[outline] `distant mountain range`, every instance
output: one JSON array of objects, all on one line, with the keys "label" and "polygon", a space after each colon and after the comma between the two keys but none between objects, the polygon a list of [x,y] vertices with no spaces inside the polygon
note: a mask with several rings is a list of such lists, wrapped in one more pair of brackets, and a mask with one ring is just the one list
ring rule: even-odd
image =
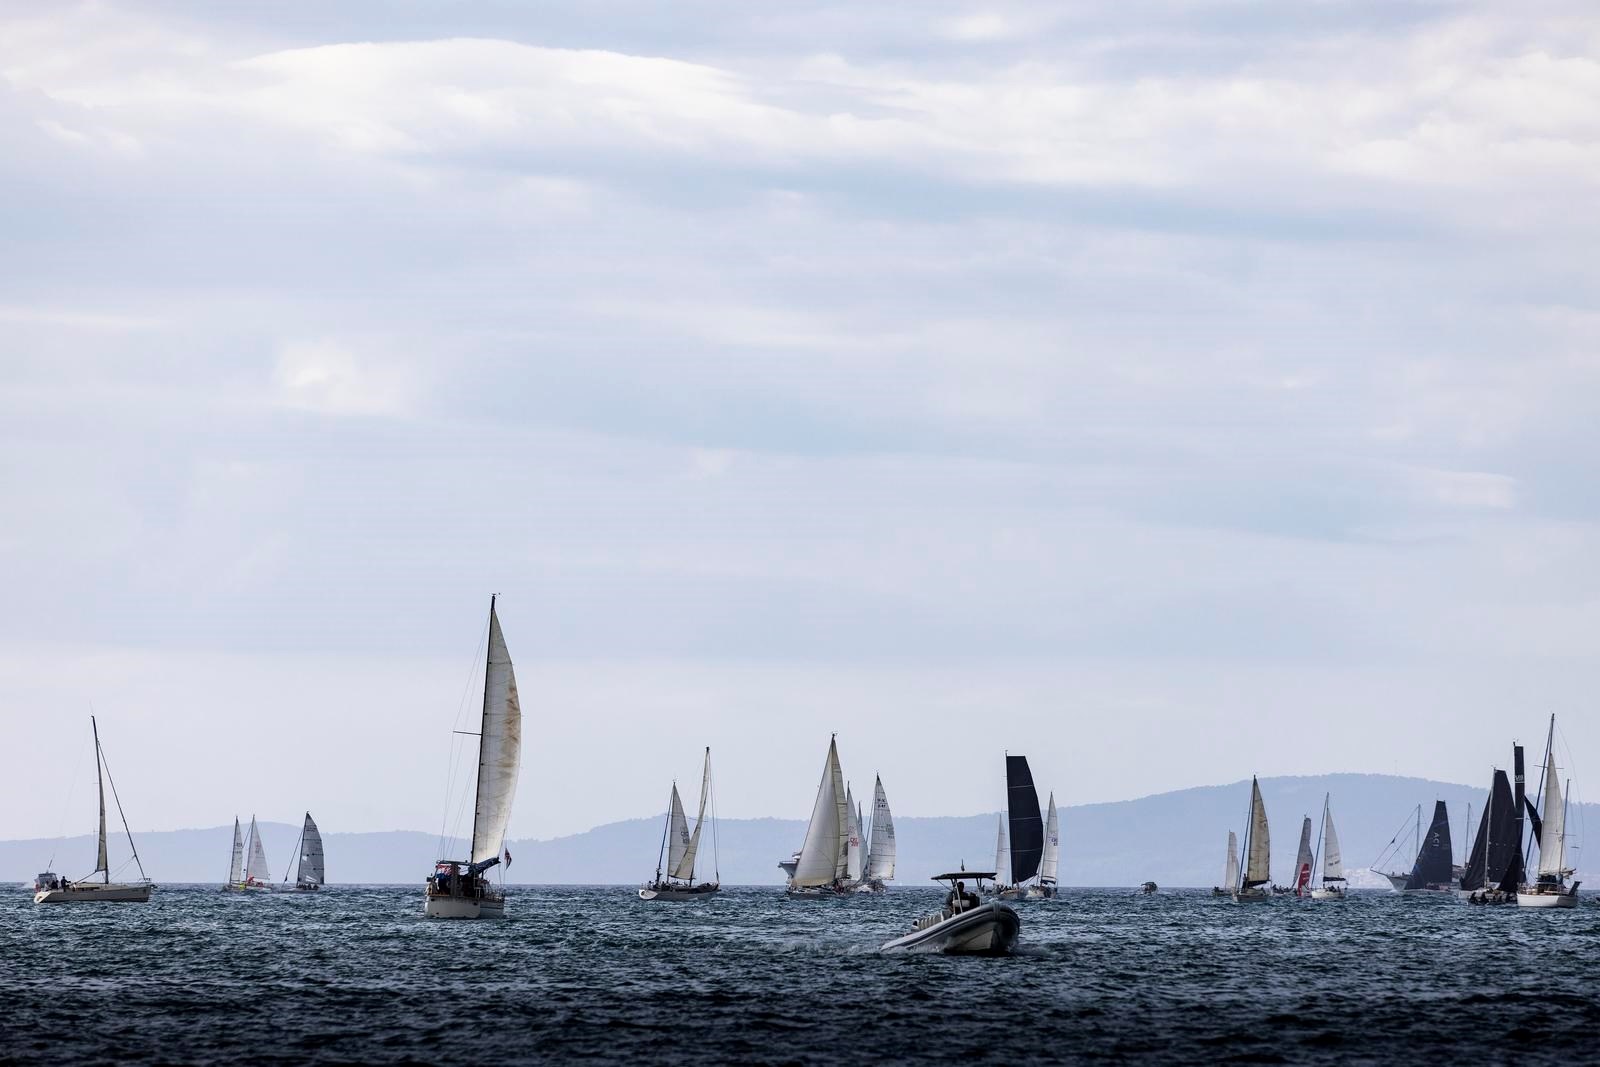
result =
[{"label": "distant mountain range", "polygon": [[[1062,808],[1062,884],[1088,886],[1134,885],[1147,879],[1169,886],[1209,886],[1221,880],[1228,829],[1242,832],[1248,800],[1248,782],[1188,789],[1117,802]],[[1364,870],[1398,835],[1401,840],[1395,867],[1410,868],[1414,807],[1423,805],[1424,826],[1436,798],[1448,802],[1457,863],[1465,850],[1467,805],[1478,819],[1487,789],[1386,775],[1338,774],[1262,779],[1264,801],[1271,820],[1273,869],[1278,881],[1289,880],[1303,815],[1313,818],[1313,842],[1324,793],[1330,793],[1345,862],[1355,885],[1388,886]],[[635,884],[654,874],[664,818],[657,816],[603,825],[581,834],[546,840],[511,840],[509,882],[541,884]],[[419,883],[438,857],[438,836],[418,831],[340,832],[323,827],[328,876],[335,883]],[[899,884],[915,884],[958,863],[974,869],[992,866],[997,815],[950,817],[896,816]],[[716,860],[724,884],[779,884],[783,877],[776,864],[797,849],[806,830],[803,819],[723,819],[702,855]],[[227,874],[232,826],[136,834],[144,869],[157,883],[221,882]],[[0,881],[29,881],[50,862],[58,872],[76,877],[94,865],[94,837],[83,835],[66,839],[0,841]],[[276,878],[291,872],[298,825],[267,823],[260,828]],[[127,842],[112,840],[112,867],[127,861]],[[1568,825],[1581,828],[1588,805],[1575,805]]]}]

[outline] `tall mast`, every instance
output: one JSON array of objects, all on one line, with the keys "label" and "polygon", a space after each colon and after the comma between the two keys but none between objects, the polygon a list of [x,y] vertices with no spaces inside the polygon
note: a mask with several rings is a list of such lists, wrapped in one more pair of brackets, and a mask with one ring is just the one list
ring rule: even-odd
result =
[{"label": "tall mast", "polygon": [[[667,838],[671,822],[671,799],[669,794],[669,802],[664,822],[663,834],[660,849],[658,853],[658,863],[655,880],[658,885],[661,881],[661,875]],[[675,789],[675,779],[672,787]]]},{"label": "tall mast", "polygon": [[[1553,744],[1553,733],[1555,716],[1552,712],[1547,731],[1547,740],[1544,755],[1544,759],[1540,766],[1540,778],[1535,797],[1534,806],[1542,821],[1543,811],[1543,795],[1545,784],[1545,773],[1548,765]],[[1531,860],[1531,851],[1536,839],[1531,839],[1524,845],[1524,866],[1525,872]],[[1542,851],[1544,842],[1538,841]]]},{"label": "tall mast", "polygon": [[1329,794],[1325,792],[1325,800],[1321,823],[1319,825],[1317,843],[1313,858],[1313,868],[1314,876],[1322,878],[1322,884],[1326,885],[1326,879],[1320,874],[1323,870],[1321,858],[1324,831],[1327,824],[1327,818]]},{"label": "tall mast", "polygon": [[1242,890],[1249,880],[1249,851],[1253,828],[1253,819],[1255,795],[1255,780],[1253,776],[1252,787],[1247,813],[1245,837],[1241,857],[1241,862],[1238,889]]},{"label": "tall mast", "polygon": [[[484,764],[484,743],[483,736],[486,729],[489,712],[489,672],[493,649],[492,633],[490,638],[485,639],[485,677],[482,712],[480,718],[478,771],[475,782],[474,801],[474,820],[472,833],[468,840],[468,861],[470,864],[477,837],[477,826],[480,815],[481,801],[479,790],[482,780]],[[492,632],[497,594],[491,594],[490,616],[489,626]]]}]

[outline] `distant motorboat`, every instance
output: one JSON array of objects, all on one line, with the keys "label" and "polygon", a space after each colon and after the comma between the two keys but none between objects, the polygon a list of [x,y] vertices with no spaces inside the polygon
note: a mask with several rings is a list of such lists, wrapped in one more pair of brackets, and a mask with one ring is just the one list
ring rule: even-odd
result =
[{"label": "distant motorboat", "polygon": [[1270,899],[1270,836],[1267,815],[1257,779],[1253,776],[1244,850],[1245,860],[1240,879],[1234,888],[1232,899],[1237,903],[1263,902]]},{"label": "distant motorboat", "polygon": [[[957,871],[934,876],[933,880],[950,886],[945,907],[939,911],[915,920],[911,931],[884,944],[880,950],[886,953],[920,952],[966,955],[1000,956],[1009,953],[1017,941],[1020,931],[1020,919],[1013,909],[998,901],[982,902],[979,895],[984,880],[995,878],[995,872]],[[972,880],[974,889],[970,891],[958,890],[957,884]]]},{"label": "distant motorboat", "polygon": [[1346,880],[1343,874],[1342,855],[1331,812],[1330,795],[1325,794],[1322,824],[1317,849],[1321,856],[1321,884],[1311,890],[1310,895],[1312,900],[1343,900],[1346,896]]},{"label": "distant motorboat", "polygon": [[[680,901],[706,898],[718,892],[720,887],[720,873],[710,882],[695,883],[694,877],[708,800],[712,792],[710,750],[707,746],[705,753],[698,811],[693,831],[689,830],[680,796],[675,781],[672,786],[669,801],[667,819],[654,880],[640,889],[637,894],[642,900]],[[712,805],[714,870],[718,867],[716,856],[715,809]]]},{"label": "distant motorboat", "polygon": [[1146,881],[1141,884],[1140,889],[1140,893],[1144,895],[1152,895],[1158,892],[1159,888],[1158,884],[1153,881]]},{"label": "distant motorboat", "polygon": [[1240,871],[1235,831],[1228,832],[1224,877],[1220,886],[1213,887],[1212,893],[1214,897],[1230,897],[1238,883]]},{"label": "distant motorboat", "polygon": [[1553,748],[1554,717],[1552,714],[1550,733],[1541,785],[1543,812],[1542,819],[1535,817],[1533,827],[1540,853],[1536,882],[1519,887],[1516,899],[1519,907],[1568,909],[1576,907],[1579,882],[1566,881],[1575,871],[1567,866],[1566,797],[1570,795],[1570,779],[1565,789],[1559,781]]},{"label": "distant motorboat", "polygon": [[34,903],[148,902],[154,886],[145,874],[112,781],[112,791],[141,880],[135,883],[114,883],[110,881],[107,841],[107,816],[104,798],[105,784],[111,777],[99,740],[96,719],[90,716],[95,748],[99,807],[96,869],[89,874],[102,873],[102,880],[96,883],[87,879],[73,881],[48,870],[36,876]]}]

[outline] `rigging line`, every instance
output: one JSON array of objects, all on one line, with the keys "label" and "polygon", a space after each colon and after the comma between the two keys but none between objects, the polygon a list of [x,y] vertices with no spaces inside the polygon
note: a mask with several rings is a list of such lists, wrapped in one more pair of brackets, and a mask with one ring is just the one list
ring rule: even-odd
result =
[{"label": "rigging line", "polygon": [[[304,840],[304,823],[302,822],[301,830],[294,850],[297,857],[296,866],[296,880],[298,885],[301,851],[301,846]],[[285,885],[288,880],[288,866],[286,863],[284,875],[282,881]]]},{"label": "rigging line", "polygon": [[115,786],[108,762],[99,748],[97,740],[97,754],[100,764],[104,767],[107,781],[111,786],[115,803],[127,837],[129,842],[133,860],[137,865],[142,879],[148,880],[147,874],[143,871],[142,864],[140,860]]},{"label": "rigging line", "polygon": [[54,871],[54,861],[64,839],[65,821],[72,808],[72,803],[78,778],[81,773],[81,767],[83,751],[80,746],[73,745],[77,755],[73,764],[73,771],[67,782],[68,789],[59,813],[58,828],[52,847],[52,852],[44,870]]},{"label": "rigging line", "polygon": [[[470,661],[471,665],[458,702],[457,714],[452,723],[452,735],[459,728],[480,664],[485,659],[480,654],[486,646],[490,622],[486,620]],[[447,769],[445,792],[440,834],[437,849],[442,854],[446,839],[446,830],[449,820],[450,804],[459,763],[459,742],[453,736],[451,754]]]}]

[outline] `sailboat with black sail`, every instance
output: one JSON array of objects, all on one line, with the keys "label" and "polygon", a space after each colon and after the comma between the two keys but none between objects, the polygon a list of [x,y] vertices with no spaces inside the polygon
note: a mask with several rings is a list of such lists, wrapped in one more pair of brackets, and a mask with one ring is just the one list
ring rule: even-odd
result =
[{"label": "sailboat with black sail", "polygon": [[1313,900],[1343,900],[1346,895],[1346,880],[1343,874],[1342,855],[1331,811],[1330,796],[1325,794],[1322,824],[1317,851],[1321,858],[1320,869],[1321,882],[1310,893]]},{"label": "sailboat with black sail", "polygon": [[1535,818],[1533,829],[1539,845],[1539,860],[1536,882],[1519,887],[1516,903],[1521,907],[1542,908],[1572,908],[1576,906],[1579,881],[1567,882],[1574,872],[1567,864],[1568,843],[1567,826],[1567,798],[1570,794],[1570,780],[1564,789],[1559,780],[1553,751],[1547,744],[1546,763],[1542,787],[1543,817]]},{"label": "sailboat with black sail", "polygon": [[[638,894],[641,900],[679,901],[708,898],[720,890],[720,872],[710,881],[695,883],[695,873],[707,811],[708,799],[713,795],[709,746],[705,751],[698,810],[693,831],[689,829],[676,783],[672,784],[667,818],[655,879],[640,889]],[[712,802],[713,846],[713,869],[717,871],[715,820],[715,808]]]},{"label": "sailboat with black sail", "polygon": [[[96,719],[90,716],[95,749],[99,807],[96,869],[84,878],[74,882],[50,871],[38,874],[35,885],[34,903],[147,902],[154,887],[143,870],[100,744]],[[127,836],[133,862],[139,869],[140,881],[131,883],[111,882],[109,865],[105,787],[108,781]],[[93,874],[103,875],[100,881],[93,881]]]},{"label": "sailboat with black sail", "polygon": [[513,805],[520,768],[521,712],[513,666],[497,615],[495,598],[491,598],[475,792],[474,819],[468,859],[441,859],[425,883],[425,914],[430,917],[471,919],[504,917],[506,895],[486,877],[488,871],[502,862],[504,838]]},{"label": "sailboat with black sail", "polygon": [[[306,811],[296,851],[298,855],[294,888],[298,891],[319,891],[325,880],[324,851],[320,832],[310,813]],[[285,882],[288,876],[286,871]]]},{"label": "sailboat with black sail", "polygon": [[1496,769],[1493,774],[1490,792],[1458,890],[1460,899],[1472,904],[1504,904],[1513,902],[1524,877],[1522,852],[1523,790],[1523,749],[1514,745],[1515,792],[1504,770]]},{"label": "sailboat with black sail", "polygon": [[[1044,832],[1036,790],[1026,757],[1006,754],[1007,804],[1006,820],[1002,830],[1008,830],[1009,883],[997,886],[997,895],[1002,899],[1021,899],[1027,895],[1028,884],[1038,878],[1044,849]],[[997,858],[997,878],[1006,876],[1006,868],[1000,865]]]},{"label": "sailboat with black sail", "polygon": [[792,897],[815,898],[850,892],[847,876],[849,846],[848,829],[850,820],[846,805],[846,793],[835,737],[831,739],[816,797],[803,844],[789,864],[781,864],[789,874],[786,891]]},{"label": "sailboat with black sail", "polygon": [[1427,834],[1421,841],[1412,870],[1400,888],[1401,892],[1410,894],[1423,893],[1451,893],[1455,892],[1457,876],[1453,864],[1452,842],[1446,802],[1437,799]]},{"label": "sailboat with black sail", "polygon": [[1257,779],[1253,777],[1249,810],[1246,822],[1245,861],[1231,898],[1238,903],[1262,902],[1270,899],[1270,836],[1267,816]]}]

